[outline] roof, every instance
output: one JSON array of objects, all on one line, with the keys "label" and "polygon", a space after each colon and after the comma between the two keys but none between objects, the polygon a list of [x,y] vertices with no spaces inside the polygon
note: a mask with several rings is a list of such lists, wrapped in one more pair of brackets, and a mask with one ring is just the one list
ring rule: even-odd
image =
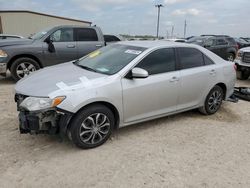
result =
[{"label": "roof", "polygon": [[82,20],[69,18],[65,17],[58,16],[42,13],[37,12],[26,10],[0,10],[0,13],[27,13],[39,15],[50,17],[61,19],[72,21],[80,22],[83,23],[87,23],[91,24],[92,22]]},{"label": "roof", "polygon": [[127,41],[119,42],[119,44],[123,44],[126,45],[142,47],[146,48],[163,47],[184,47],[197,46],[195,45],[184,43],[175,42],[169,41],[159,40],[155,40],[151,41],[147,40],[148,41]]}]

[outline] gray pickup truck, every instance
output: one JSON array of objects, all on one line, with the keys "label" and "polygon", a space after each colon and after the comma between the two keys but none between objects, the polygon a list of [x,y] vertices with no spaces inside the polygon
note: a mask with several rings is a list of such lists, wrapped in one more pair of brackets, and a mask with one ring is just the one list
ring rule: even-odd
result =
[{"label": "gray pickup truck", "polygon": [[67,26],[57,26],[37,33],[31,37],[26,39],[10,40],[4,40],[0,42],[0,75],[5,76],[8,69],[10,71],[12,76],[16,81],[31,73],[32,72],[44,67],[78,59],[83,56],[101,47],[105,46],[104,37],[100,28],[98,27]]}]

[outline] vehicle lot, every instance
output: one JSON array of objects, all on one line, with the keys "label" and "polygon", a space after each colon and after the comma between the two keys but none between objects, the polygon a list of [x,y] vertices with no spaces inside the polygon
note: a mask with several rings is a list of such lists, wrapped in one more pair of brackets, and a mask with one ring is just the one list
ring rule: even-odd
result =
[{"label": "vehicle lot", "polygon": [[[79,187],[154,187],[250,187],[250,103],[241,101],[237,104],[225,102],[219,112],[212,116],[204,116],[195,111],[188,112],[120,129],[113,136],[108,142],[100,147],[90,150],[80,150],[68,141],[60,143],[57,137],[46,135],[30,136],[32,135],[19,135],[16,107],[13,100],[14,94],[13,90],[14,82],[10,77],[0,79],[0,183],[1,187],[43,187]],[[236,83],[241,86],[250,86],[250,80]]]}]

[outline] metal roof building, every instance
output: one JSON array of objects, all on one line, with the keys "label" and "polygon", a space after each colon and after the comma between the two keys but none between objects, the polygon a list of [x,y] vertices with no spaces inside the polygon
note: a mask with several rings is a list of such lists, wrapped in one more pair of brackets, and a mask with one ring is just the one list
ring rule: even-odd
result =
[{"label": "metal roof building", "polygon": [[23,10],[0,10],[0,33],[20,35],[26,37],[30,36],[30,35],[47,28],[59,25],[75,25],[90,26],[91,22],[87,21],[74,19],[63,17],[36,12]]}]

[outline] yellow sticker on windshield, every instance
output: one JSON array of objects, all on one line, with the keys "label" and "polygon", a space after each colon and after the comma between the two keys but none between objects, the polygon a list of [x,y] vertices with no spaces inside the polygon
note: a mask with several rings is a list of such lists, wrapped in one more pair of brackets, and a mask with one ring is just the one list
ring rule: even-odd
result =
[{"label": "yellow sticker on windshield", "polygon": [[90,53],[88,57],[93,58],[101,54],[102,53],[98,50],[96,51],[95,51],[91,53]]}]

